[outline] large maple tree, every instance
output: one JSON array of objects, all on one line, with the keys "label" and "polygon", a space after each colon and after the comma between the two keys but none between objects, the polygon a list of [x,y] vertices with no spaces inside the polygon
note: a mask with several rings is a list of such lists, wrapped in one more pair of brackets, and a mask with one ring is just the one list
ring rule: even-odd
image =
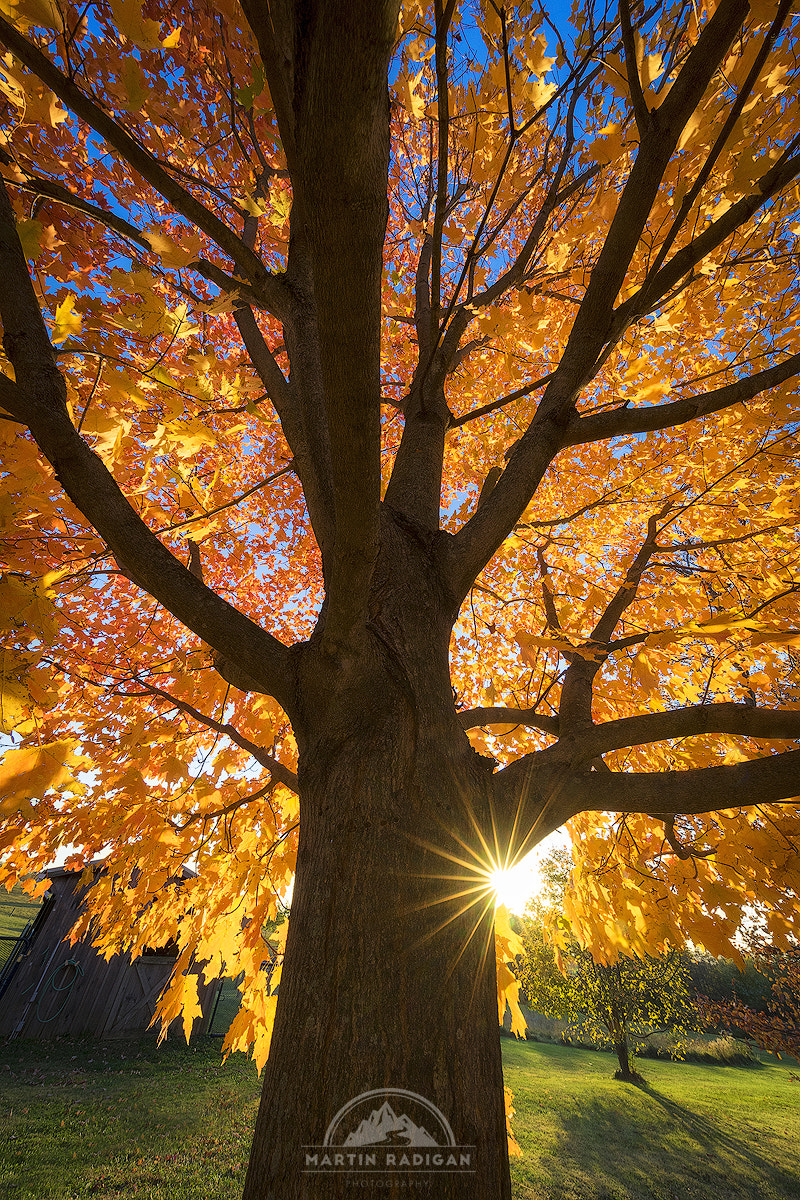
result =
[{"label": "large maple tree", "polygon": [[[133,1],[1,0],[0,256],[3,614],[2,718],[11,747],[0,764],[2,879],[27,875],[69,844],[76,866],[106,854],[85,918],[108,952],[177,940],[182,953],[163,1016],[197,1011],[190,960],[248,979],[228,1045],[269,1052],[246,1198],[350,1195],[344,1174],[304,1176],[301,1147],[320,1143],[332,1116],[354,1096],[381,1087],[407,1088],[437,1105],[475,1155],[476,1173],[438,1177],[438,1197],[510,1195],[496,999],[515,987],[492,946],[492,872],[567,822],[574,842],[572,925],[587,942],[644,953],[691,938],[715,952],[729,950],[744,908],[759,905],[774,945],[791,946],[800,880],[798,646],[797,352],[800,143],[797,21],[790,1],[579,5],[562,25],[536,3],[370,0]],[[263,930],[292,877],[296,873],[280,992],[263,987]],[[188,859],[199,875],[177,890],[175,867]]]}]

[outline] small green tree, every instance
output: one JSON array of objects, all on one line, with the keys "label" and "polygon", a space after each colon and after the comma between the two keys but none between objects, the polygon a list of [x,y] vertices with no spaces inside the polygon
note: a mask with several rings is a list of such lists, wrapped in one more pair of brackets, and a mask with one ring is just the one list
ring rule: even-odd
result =
[{"label": "small green tree", "polygon": [[567,851],[557,851],[542,862],[543,888],[527,908],[523,941],[525,949],[519,978],[531,1007],[551,1017],[567,1019],[576,1034],[600,1044],[609,1039],[620,1064],[614,1077],[631,1082],[641,1082],[641,1076],[633,1068],[633,1056],[653,1033],[668,1030],[682,1034],[697,1023],[689,992],[690,975],[685,961],[676,949],[658,958],[621,955],[608,964],[599,961],[577,941],[563,912],[565,895],[570,885],[571,860]]}]

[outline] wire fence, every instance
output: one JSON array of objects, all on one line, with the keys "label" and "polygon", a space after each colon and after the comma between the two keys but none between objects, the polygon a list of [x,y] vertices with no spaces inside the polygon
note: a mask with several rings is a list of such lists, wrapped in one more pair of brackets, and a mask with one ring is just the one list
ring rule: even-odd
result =
[{"label": "wire fence", "polygon": [[230,1025],[240,1006],[241,1000],[241,994],[235,981],[224,977],[217,999],[208,1032],[213,1035],[221,1037],[226,1034]]},{"label": "wire fence", "polygon": [[14,970],[15,964],[27,947],[32,922],[30,922],[19,936],[0,935],[0,997],[1,997]]}]

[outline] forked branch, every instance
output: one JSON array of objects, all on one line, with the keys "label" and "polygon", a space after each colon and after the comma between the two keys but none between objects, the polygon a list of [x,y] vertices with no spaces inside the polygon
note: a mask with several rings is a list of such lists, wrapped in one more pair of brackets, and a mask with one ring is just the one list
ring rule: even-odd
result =
[{"label": "forked branch", "polygon": [[[283,784],[292,791],[298,793],[298,783],[296,774],[258,745],[242,734],[232,724],[220,722],[197,709],[187,702],[143,679],[137,675],[134,680],[142,688],[142,693],[156,698],[208,728],[227,737],[236,745],[269,771],[274,780]],[[129,695],[137,693],[125,692]]]},{"label": "forked branch", "polygon": [[745,807],[758,803],[796,802],[800,794],[800,749],[743,762],[681,771],[645,772],[619,772],[574,768],[557,759],[557,746],[524,756],[494,776],[496,808],[500,818],[514,829],[512,853],[531,845],[581,812],[636,813],[662,819],[682,815],[697,815]]},{"label": "forked branch", "polygon": [[663,176],[685,127],[748,14],[747,0],[722,0],[685,61],[642,141],[573,325],[562,359],[548,386],[534,418],[518,444],[492,494],[453,539],[449,550],[453,587],[464,596],[476,577],[519,519],[563,441],[565,429],[576,419],[575,404],[577,397],[596,372],[601,353],[615,332],[614,306],[662,182]]},{"label": "forked branch", "polygon": [[261,260],[228,225],[203,205],[166,170],[151,153],[134,138],[112,117],[93,101],[36,46],[26,38],[10,23],[0,16],[0,40],[13,52],[15,56],[52,90],[72,112],[103,137],[110,147],[118,154],[184,217],[215,242],[233,261],[260,296],[265,306],[280,316],[285,300],[284,284],[266,268]]},{"label": "forked branch", "polygon": [[66,387],[58,367],[18,237],[14,215],[6,188],[0,186],[0,314],[3,326],[3,345],[19,382],[2,388],[2,403],[14,417],[27,426],[67,494],[107,544],[132,579],[224,657],[277,698],[288,712],[293,708],[293,673],[287,648],[209,588],[181,563],[139,517],[100,458],[93,452],[73,426],[66,404]]}]

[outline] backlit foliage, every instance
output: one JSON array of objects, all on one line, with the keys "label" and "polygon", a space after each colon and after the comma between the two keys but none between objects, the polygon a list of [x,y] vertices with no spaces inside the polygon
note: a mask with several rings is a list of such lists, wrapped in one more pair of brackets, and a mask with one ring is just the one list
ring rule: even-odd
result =
[{"label": "backlit foliage", "polygon": [[[798,17],[770,0],[753,0],[748,18],[679,138],[616,299],[615,328],[571,418],[576,432],[550,464],[528,508],[475,583],[452,636],[452,677],[459,709],[525,710],[529,722],[502,711],[469,732],[474,748],[503,764],[551,744],[566,668],[580,659],[598,664],[591,715],[596,723],[722,702],[797,711],[800,565],[796,365],[768,390],[643,427],[649,409],[728,387],[787,360],[798,344]],[[309,637],[323,601],[321,564],[298,476],[276,411],[238,333],[234,312],[249,303],[277,368],[290,369],[280,323],[256,297],[254,256],[278,276],[286,268],[292,193],[268,88],[252,36],[236,0],[140,4],[138,0],[0,0],[1,169],[67,390],[70,417],[152,531],[211,588],[287,644]],[[178,941],[181,967],[200,959],[208,976],[245,974],[244,1004],[226,1044],[265,1057],[274,1000],[261,986],[265,926],[292,882],[299,808],[292,786],[298,754],[288,720],[275,699],[238,690],[215,670],[213,651],[132,581],[63,490],[26,430],[0,410],[2,552],[0,714],[11,748],[0,765],[0,883],[28,877],[68,845],[76,868],[107,855],[80,933],[93,917],[106,953]],[[589,1],[558,31],[544,8],[468,2],[451,12],[448,89],[438,88],[434,9],[410,0],[402,8],[390,88],[392,142],[383,299],[382,459],[387,482],[403,427],[402,409],[421,357],[416,283],[427,254],[433,307],[464,316],[466,333],[447,373],[448,429],[442,499],[444,528],[458,530],[513,455],[563,354],[640,145],[642,106],[657,114],[715,8],[714,2],[633,9],[632,43],[640,79],[632,90],[617,11]],[[784,946],[798,914],[800,809],[752,797],[747,806],[668,821],[586,812],[570,821],[576,864],[568,919],[601,958],[694,942],[728,955],[744,909],[758,899],[775,946]],[[602,749],[597,770],[657,773],[746,761],[787,749],[787,739],[701,732]],[[165,1018],[196,1011],[193,977],[179,974],[161,1006]],[[178,889],[175,874],[188,861],[199,874]],[[444,176],[450,199],[445,210],[435,201]],[[14,49],[10,28],[34,50]]]}]

